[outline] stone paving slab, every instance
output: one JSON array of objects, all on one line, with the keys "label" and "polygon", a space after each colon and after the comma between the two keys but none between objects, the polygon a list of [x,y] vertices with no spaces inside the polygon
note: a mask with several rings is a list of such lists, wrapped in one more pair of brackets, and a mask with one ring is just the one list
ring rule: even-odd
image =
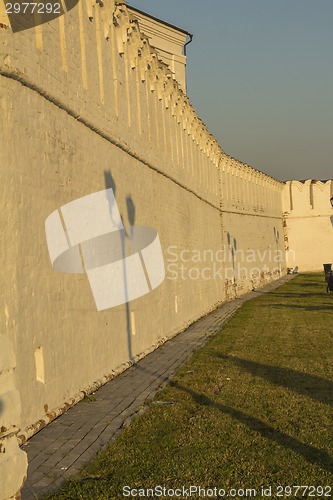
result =
[{"label": "stone paving slab", "polygon": [[174,337],[99,389],[94,395],[95,400],[91,402],[81,401],[35,435],[22,447],[28,456],[28,477],[22,492],[22,500],[39,500],[44,495],[59,488],[63,482],[78,472],[99,452],[106,448],[111,439],[115,438],[123,428],[127,427],[138,412],[153,396],[167,384],[178,367],[188,359],[192,352],[202,346],[246,301],[273,290],[290,280],[293,276],[287,275],[279,280],[272,282],[260,290],[248,293],[225,304],[191,325],[188,329]]}]

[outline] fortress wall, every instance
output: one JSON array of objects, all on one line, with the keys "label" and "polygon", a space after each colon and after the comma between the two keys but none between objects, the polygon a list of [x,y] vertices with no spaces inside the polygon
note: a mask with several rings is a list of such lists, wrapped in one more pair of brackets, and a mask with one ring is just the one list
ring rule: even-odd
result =
[{"label": "fortress wall", "polygon": [[[92,389],[94,382],[103,380],[126,365],[130,359],[148,351],[165,337],[172,336],[225,299],[224,281],[200,279],[200,269],[206,266],[204,262],[194,263],[196,276],[180,278],[180,252],[184,249],[209,249],[214,253],[221,248],[221,221],[218,210],[166,177],[153,170],[102,138],[32,90],[11,79],[1,79],[2,109],[1,164],[7,167],[2,171],[1,194],[2,241],[6,242],[4,260],[1,270],[3,288],[2,309],[8,315],[2,318],[1,328],[15,345],[17,359],[16,376],[21,393],[23,413],[18,425],[23,430],[39,420],[51,419],[59,407],[79,396],[80,391]],[[81,274],[67,274],[54,271],[51,265],[45,238],[45,220],[55,209],[79,197],[102,190],[112,186],[125,225],[133,224],[153,227],[158,230],[167,268],[170,260],[174,264],[162,285],[148,295],[131,302],[128,311],[124,305],[102,312],[97,311],[86,276]],[[132,213],[128,211],[127,199],[131,199]],[[36,431],[35,425],[28,433]],[[22,109],[27,109],[23,117]]]},{"label": "fortress wall", "polygon": [[1,74],[20,81],[35,90],[102,135],[129,150],[153,168],[185,185],[203,198],[209,193],[211,203],[218,205],[218,192],[214,188],[218,183],[218,163],[220,148],[215,140],[198,117],[165,64],[158,60],[156,51],[149,46],[148,39],[139,32],[137,21],[131,18],[125,6],[119,5],[113,13],[114,1],[103,2],[104,6],[90,1],[83,1],[61,18],[27,31],[12,34],[10,30],[2,29],[1,46],[2,59],[0,68]]},{"label": "fortress wall", "polygon": [[226,155],[221,155],[221,205],[223,213],[223,242],[228,256],[226,264],[226,293],[228,298],[233,298],[236,289],[238,294],[257,288],[271,280],[286,273],[282,217],[282,201],[281,197],[283,184],[268,176]]},{"label": "fortress wall", "polygon": [[6,499],[11,497],[19,491],[23,485],[27,470],[27,455],[19,448],[17,437],[19,430],[18,423],[20,419],[22,409],[21,402],[20,393],[15,384],[15,379],[16,355],[12,344],[7,336],[0,334],[0,341],[1,345],[0,356],[0,385],[1,389],[0,408],[0,473],[1,483],[0,497]]},{"label": "fortress wall", "polygon": [[255,170],[249,166],[239,161],[224,154],[221,154],[221,191],[223,212],[234,212],[245,213],[253,215],[262,215],[281,218],[281,195],[283,187],[282,183],[259,171]]},{"label": "fortress wall", "polygon": [[288,181],[285,185],[283,192],[283,204],[286,232],[286,246],[288,259],[287,263],[289,267],[293,267],[298,266],[300,272],[309,271],[323,271],[323,263],[333,263],[333,209],[330,203],[330,198],[332,194],[333,181],[331,180],[325,182],[308,180],[304,182],[292,181]]},{"label": "fortress wall", "polygon": [[[9,29],[0,28],[0,151],[1,173],[0,193],[2,238],[5,243],[0,269],[2,288],[0,330],[13,344],[16,358],[15,383],[21,398],[22,414],[14,417],[22,441],[88,393],[128,366],[133,359],[137,359],[224,301],[261,285],[285,272],[283,257],[276,263],[273,253],[283,249],[281,183],[226,155],[198,117],[189,102],[129,15],[125,6],[117,6],[113,18],[114,2],[104,2],[104,7],[84,0],[66,15],[33,29],[13,35]],[[150,293],[125,305],[97,312],[86,275],[55,272],[51,265],[45,238],[45,220],[52,212],[70,201],[112,187],[125,225],[151,226],[158,231],[165,260],[166,280]]]}]

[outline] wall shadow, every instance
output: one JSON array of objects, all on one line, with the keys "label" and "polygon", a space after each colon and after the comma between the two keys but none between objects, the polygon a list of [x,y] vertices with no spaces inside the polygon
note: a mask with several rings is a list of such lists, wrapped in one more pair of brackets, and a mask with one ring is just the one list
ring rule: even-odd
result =
[{"label": "wall shadow", "polygon": [[263,437],[273,442],[302,456],[305,460],[326,470],[332,473],[333,463],[333,458],[326,452],[318,449],[311,445],[303,443],[300,441],[254,417],[241,411],[223,404],[215,402],[203,394],[199,394],[192,390],[182,386],[176,382],[170,382],[172,386],[190,395],[197,404],[214,408],[236,420],[250,429],[258,433]]},{"label": "wall shadow", "polygon": [[[129,194],[126,198],[127,215],[130,225],[130,234],[126,230],[118,231],[121,240],[122,258],[123,272],[124,278],[125,302],[124,307],[125,305],[126,333],[127,337],[128,355],[131,362],[133,365],[134,361],[132,343],[132,331],[131,314],[129,302],[129,296],[127,284],[127,275],[128,273],[126,265],[126,258],[129,254],[127,247],[126,239],[131,239],[133,232],[133,227],[135,224],[135,206],[131,196]],[[117,190],[115,181],[110,170],[104,172],[105,189],[112,189],[115,199]],[[112,218],[113,201],[110,197],[108,198],[110,215]],[[123,215],[120,212],[120,216],[124,227],[125,228]]]},{"label": "wall shadow", "polygon": [[314,375],[307,374],[290,369],[256,362],[250,360],[222,354],[215,353],[211,355],[227,361],[229,361],[255,376],[266,380],[274,384],[288,389],[303,396],[308,397],[316,401],[333,406],[333,382]]}]

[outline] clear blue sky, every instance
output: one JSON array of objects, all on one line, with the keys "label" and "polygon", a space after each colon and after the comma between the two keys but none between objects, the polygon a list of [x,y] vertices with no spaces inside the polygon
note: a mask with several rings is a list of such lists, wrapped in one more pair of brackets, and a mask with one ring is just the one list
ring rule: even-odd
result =
[{"label": "clear blue sky", "polygon": [[281,180],[314,178],[319,179],[333,178],[333,0],[129,0],[129,4],[194,34],[193,42],[188,46],[187,79],[188,94],[200,117],[215,136],[226,153]]}]

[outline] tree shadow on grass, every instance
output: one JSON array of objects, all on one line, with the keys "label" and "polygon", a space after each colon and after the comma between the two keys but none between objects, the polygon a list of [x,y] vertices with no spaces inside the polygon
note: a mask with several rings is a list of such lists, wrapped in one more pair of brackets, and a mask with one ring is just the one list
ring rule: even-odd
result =
[{"label": "tree shadow on grass", "polygon": [[263,437],[273,442],[302,456],[305,460],[326,470],[332,473],[333,467],[333,459],[327,452],[320,450],[311,445],[305,444],[283,432],[270,426],[264,422],[239,410],[220,403],[215,402],[203,394],[199,394],[192,390],[182,386],[176,382],[170,382],[172,386],[190,395],[196,403],[205,406],[214,408],[238,421],[252,430],[259,433]]},{"label": "tree shadow on grass", "polygon": [[309,306],[294,304],[287,304],[289,303],[281,304],[265,304],[261,305],[261,307],[265,307],[281,309],[301,309],[305,311],[328,311],[333,312],[333,295],[331,295],[332,301],[332,305],[327,305]]},{"label": "tree shadow on grass", "polygon": [[312,287],[310,288],[321,286],[321,283],[317,280],[320,279],[321,277],[324,283],[324,274],[322,274],[318,273],[318,274],[312,277],[312,276],[306,279],[306,281],[302,282],[296,281],[295,283],[293,280],[288,283],[288,287],[292,288],[307,287]]},{"label": "tree shadow on grass", "polygon": [[310,293],[303,291],[305,292],[298,292],[298,293],[293,291],[287,292],[289,291],[273,291],[269,293],[269,296],[273,296],[279,298],[285,298],[289,299],[293,298],[297,298],[301,299],[315,297],[321,297],[326,294],[326,284],[323,279],[323,284],[320,284],[320,290],[317,290],[314,292],[311,291]]},{"label": "tree shadow on grass", "polygon": [[211,354],[219,358],[233,363],[255,376],[260,377],[274,384],[288,389],[319,402],[331,405],[333,406],[333,381],[287,368],[264,364],[245,359],[218,353]]},{"label": "tree shadow on grass", "polygon": [[[161,388],[166,384],[190,395],[197,404],[214,408],[238,421],[252,430],[257,432],[263,437],[273,442],[302,456],[305,460],[326,470],[332,473],[333,469],[333,458],[326,452],[318,449],[311,445],[306,444],[252,416],[232,407],[214,401],[203,394],[200,394],[182,385],[159,372],[152,373],[149,369],[138,366],[130,368],[146,372],[163,381]],[[216,354],[217,357],[232,361],[240,365],[252,373],[261,376],[278,385],[283,386],[319,401],[333,405],[333,382],[314,376],[287,369],[261,364],[238,358],[227,356],[220,354]]]}]

